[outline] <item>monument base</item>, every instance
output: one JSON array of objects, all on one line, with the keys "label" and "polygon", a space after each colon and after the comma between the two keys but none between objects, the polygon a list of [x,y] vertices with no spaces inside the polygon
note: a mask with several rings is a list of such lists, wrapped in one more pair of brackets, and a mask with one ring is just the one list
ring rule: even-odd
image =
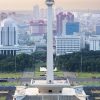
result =
[{"label": "monument base", "polygon": [[76,86],[78,87],[73,86],[73,87],[68,84],[65,80],[58,80],[53,82],[55,83],[51,84],[47,84],[46,81],[47,80],[37,80],[33,82],[33,83],[26,87],[27,86],[22,87],[24,86],[21,87],[17,87],[16,92],[15,90],[14,100],[86,100],[86,96],[87,97],[83,89],[82,90],[82,86]]}]

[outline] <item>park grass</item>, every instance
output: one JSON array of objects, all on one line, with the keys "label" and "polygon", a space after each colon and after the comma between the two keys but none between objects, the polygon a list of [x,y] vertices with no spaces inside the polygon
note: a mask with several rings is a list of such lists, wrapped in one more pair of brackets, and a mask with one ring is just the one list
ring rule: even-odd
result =
[{"label": "park grass", "polygon": [[[0,86],[17,86],[21,84],[18,82],[0,82]],[[0,100],[1,100],[1,99],[0,98]]]},{"label": "park grass", "polygon": [[[0,78],[21,78],[23,74],[24,73],[0,73]],[[46,72],[35,71],[34,73],[36,78],[40,77],[42,75],[46,75]],[[63,77],[63,72],[59,71],[58,72],[54,72],[54,75],[59,77]]]},{"label": "park grass", "polygon": [[0,100],[6,100],[6,96],[2,96],[2,98],[0,95]]},{"label": "park grass", "polygon": [[77,78],[94,78],[92,77],[99,78],[100,77],[100,73],[92,73],[82,72],[84,73],[80,72],[78,73],[77,74]]},{"label": "park grass", "polygon": [[[93,78],[94,77],[99,78],[100,77],[100,73],[90,73],[82,72],[84,73],[79,72],[81,73],[76,73],[77,77],[78,78]],[[0,78],[21,78],[23,74],[24,73],[0,73]],[[36,78],[39,77],[44,74],[46,75],[46,72],[35,71],[35,76]],[[63,77],[63,72],[61,71],[56,71],[58,72],[54,72],[55,76],[62,77]]]},{"label": "park grass", "polygon": [[[87,73],[83,72],[85,73],[76,73],[78,79],[79,78],[92,78],[96,77],[96,78],[100,77],[100,73]],[[21,78],[22,77],[22,73],[0,73],[0,78]],[[17,86],[21,84],[17,81],[15,82],[0,82],[0,86]],[[79,85],[90,86],[100,86],[100,82],[94,82],[96,81],[92,82],[83,82],[79,83]],[[35,76],[35,78],[39,78],[43,76],[47,77],[46,76],[46,72],[44,72],[36,71],[35,74],[34,78]],[[64,76],[62,71],[56,71],[58,72],[54,72],[54,75],[58,77],[63,77]],[[0,98],[0,100],[1,100],[1,99]]]},{"label": "park grass", "polygon": [[46,75],[46,73],[45,72],[41,72],[37,71],[36,73],[35,71],[35,76],[33,77],[38,78],[42,76],[40,75]]},{"label": "park grass", "polygon": [[54,72],[54,74],[58,77],[63,77],[64,75],[62,71],[57,71],[59,72]]},{"label": "park grass", "polygon": [[79,85],[88,86],[100,86],[100,82],[93,81],[95,82],[80,82]]},{"label": "park grass", "polygon": [[0,73],[0,78],[20,78],[22,75],[22,73]]}]

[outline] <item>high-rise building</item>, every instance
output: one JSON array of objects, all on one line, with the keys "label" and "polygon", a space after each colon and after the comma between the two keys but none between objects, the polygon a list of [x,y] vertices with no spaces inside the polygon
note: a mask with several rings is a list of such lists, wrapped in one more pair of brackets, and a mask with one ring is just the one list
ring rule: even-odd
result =
[{"label": "high-rise building", "polygon": [[73,14],[70,12],[68,12],[66,18],[67,16],[67,21],[70,22],[74,22],[74,14]]},{"label": "high-rise building", "polygon": [[60,12],[57,16],[57,34],[58,36],[62,34],[63,22],[63,21],[66,17],[66,14],[63,14],[63,12]]},{"label": "high-rise building", "polygon": [[90,50],[96,51],[100,50],[100,36],[96,35],[94,36],[89,37],[89,44]]},{"label": "high-rise building", "polygon": [[46,14],[47,16],[47,9],[42,9],[44,8],[40,9],[40,19],[46,19],[47,18]]},{"label": "high-rise building", "polygon": [[36,21],[31,21],[30,24],[30,28],[31,34],[40,35],[46,34],[47,32],[47,24],[44,22],[46,21],[40,20]]},{"label": "high-rise building", "polygon": [[100,25],[97,25],[96,28],[96,35],[100,35]]},{"label": "high-rise building", "polygon": [[7,14],[3,12],[0,14],[0,21],[5,20],[3,19],[7,18]]},{"label": "high-rise building", "polygon": [[58,13],[56,17],[57,17],[57,35],[59,36],[63,34],[63,31],[65,33],[63,29],[64,29],[66,25],[65,22],[68,23],[66,22],[71,23],[75,22],[74,21],[74,15],[72,13],[68,12],[67,14],[62,12],[61,12],[59,13]]},{"label": "high-rise building", "polygon": [[39,12],[40,14],[39,8],[38,4],[37,6],[36,4],[33,8],[33,16],[34,20],[39,20],[40,15]]},{"label": "high-rise building", "polygon": [[11,18],[9,17],[5,19],[1,22],[0,29],[0,53],[3,54],[13,54],[14,55],[15,54],[17,49],[19,49],[17,47],[18,43],[18,39],[17,32],[18,32],[16,22]]},{"label": "high-rise building", "polygon": [[80,26],[79,28],[79,22],[67,22],[66,25],[66,35],[73,35],[74,32],[77,32],[78,34],[79,30]]},{"label": "high-rise building", "polygon": [[63,19],[63,26],[61,27],[63,27],[62,31],[62,35],[73,35],[75,33],[79,33],[80,29],[80,23],[78,22],[69,22],[65,19],[64,21]]}]

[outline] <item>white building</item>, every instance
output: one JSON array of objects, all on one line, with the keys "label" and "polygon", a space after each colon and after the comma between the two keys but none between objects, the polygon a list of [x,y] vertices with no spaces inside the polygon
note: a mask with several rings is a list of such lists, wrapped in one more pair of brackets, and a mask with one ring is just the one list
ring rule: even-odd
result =
[{"label": "white building", "polygon": [[64,36],[60,36],[56,37],[56,55],[62,55],[67,53],[71,53],[80,51],[81,49],[81,37],[80,36],[72,35],[68,35]]},{"label": "white building", "polygon": [[93,36],[89,37],[89,41],[90,49],[91,50],[95,51],[100,50],[100,36],[98,35]]},{"label": "white building", "polygon": [[7,55],[14,55],[22,53],[25,53],[30,54],[35,51],[36,47],[37,46],[22,46],[18,45],[18,30],[16,22],[11,18],[9,17],[5,19],[0,23],[0,54]]},{"label": "white building", "polygon": [[0,23],[0,53],[3,54],[13,54],[14,55],[18,49],[18,46],[17,48],[18,44],[18,38],[17,34],[18,30],[16,22],[11,18],[9,17],[5,19]]},{"label": "white building", "polygon": [[19,49],[16,51],[16,54],[23,54],[21,53],[29,54],[33,54],[31,53],[35,52],[36,48],[35,44],[34,46],[29,46],[25,45],[27,46],[18,46]]},{"label": "white building", "polygon": [[7,46],[12,46],[17,45],[18,41],[17,42],[18,37],[17,39],[17,34],[18,30],[17,32],[17,27],[16,23],[13,19],[8,17],[9,18],[5,19],[1,22],[0,29],[0,38],[1,36],[0,40],[0,42],[1,40],[0,45]]},{"label": "white building", "polygon": [[47,32],[47,25],[45,21],[43,20],[40,20],[36,21],[30,21],[30,25],[29,29],[30,27],[30,32],[31,34],[35,34],[40,35],[48,33]]},{"label": "white building", "polygon": [[38,5],[35,5],[33,8],[33,16],[35,20],[39,20],[40,14],[39,16],[40,11],[38,10],[40,10]]}]

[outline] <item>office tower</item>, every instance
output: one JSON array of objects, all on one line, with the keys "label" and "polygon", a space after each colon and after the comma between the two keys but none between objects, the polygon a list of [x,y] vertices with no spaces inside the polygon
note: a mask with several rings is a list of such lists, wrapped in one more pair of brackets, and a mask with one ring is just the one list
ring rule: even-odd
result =
[{"label": "office tower", "polygon": [[35,20],[39,20],[40,16],[39,6],[37,5],[36,4],[33,8],[33,19]]},{"label": "office tower", "polygon": [[56,39],[56,54],[57,56],[62,55],[69,53],[78,52],[81,50],[81,41],[82,43],[81,38],[80,36],[72,35],[67,35],[65,36],[57,36]]},{"label": "office tower", "polygon": [[100,35],[100,25],[97,25],[96,28],[96,35]]},{"label": "office tower", "polygon": [[0,48],[1,54],[14,54],[15,53],[17,49],[16,46],[18,45],[18,41],[17,32],[18,32],[16,22],[11,18],[9,17],[5,19],[1,22],[0,29]]},{"label": "office tower", "polygon": [[57,14],[56,18],[57,16],[57,34],[59,37],[62,33],[63,21],[66,17],[66,14],[63,14],[63,12],[59,12],[61,13]]},{"label": "office tower", "polygon": [[0,14],[0,21],[5,20],[3,19],[7,18],[7,14],[3,12]]},{"label": "office tower", "polygon": [[97,36],[90,36],[89,39],[89,46],[90,48],[88,49],[95,51],[96,51],[100,50],[100,36],[96,35]]},{"label": "office tower", "polygon": [[47,25],[44,20],[40,20],[36,21],[31,21],[30,24],[30,28],[31,34],[36,35],[42,35],[47,33]]},{"label": "office tower", "polygon": [[62,35],[65,30],[64,31],[67,21],[69,23],[73,23],[74,21],[74,15],[72,13],[68,12],[67,14],[62,12],[58,13],[56,17],[57,17],[57,34],[58,36]]},{"label": "office tower", "polygon": [[67,22],[66,25],[66,35],[73,35],[74,31],[75,32],[79,33],[79,27],[80,29],[79,22]]},{"label": "office tower", "polygon": [[74,14],[73,14],[70,12],[68,12],[66,18],[67,16],[67,21],[70,22],[74,22]]},{"label": "office tower", "polygon": [[40,8],[40,19],[42,19],[42,20],[47,18],[46,14],[47,16],[47,9],[42,8],[41,10]]}]

